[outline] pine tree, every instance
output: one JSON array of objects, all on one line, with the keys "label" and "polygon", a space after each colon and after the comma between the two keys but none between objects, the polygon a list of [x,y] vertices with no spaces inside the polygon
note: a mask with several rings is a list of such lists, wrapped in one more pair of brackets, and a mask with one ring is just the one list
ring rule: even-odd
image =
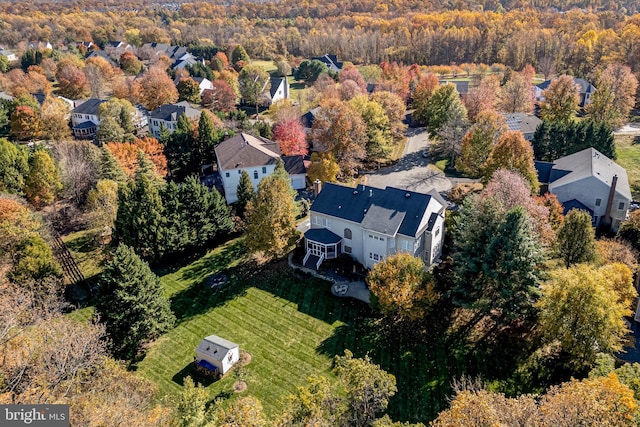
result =
[{"label": "pine tree", "polygon": [[258,186],[258,190],[253,200],[248,203],[246,211],[247,227],[247,246],[251,252],[262,252],[265,256],[282,257],[294,246],[298,234],[295,226],[296,206],[290,191],[291,186],[289,181],[274,173],[270,176],[262,180]]},{"label": "pine tree", "polygon": [[200,117],[198,125],[198,148],[199,152],[198,155],[200,159],[200,164],[207,164],[211,161],[215,161],[215,155],[214,148],[218,141],[218,133],[208,113],[203,111]]},{"label": "pine tree", "polygon": [[592,223],[592,219],[587,211],[573,209],[565,217],[563,224],[559,228],[557,236],[557,250],[564,263],[567,268],[578,263],[593,261],[596,257],[595,246],[595,232]]},{"label": "pine tree", "polygon": [[254,188],[248,173],[243,170],[240,179],[237,189],[237,194],[236,211],[239,217],[244,218],[246,207],[248,202],[253,198],[254,194]]},{"label": "pine tree", "polygon": [[138,169],[134,180],[121,187],[118,196],[119,204],[115,227],[115,233],[120,242],[136,248],[139,252],[141,257],[151,262],[157,262],[163,255],[166,229],[163,204],[160,195],[161,186],[156,174],[149,173],[149,167],[144,165],[144,156],[141,156],[143,166]]},{"label": "pine tree", "polygon": [[166,227],[164,237],[164,245],[168,253],[181,253],[189,244],[188,238],[189,236],[188,227],[184,218],[185,210],[182,205],[180,187],[174,181],[170,181],[167,185],[163,187],[161,194],[162,202],[165,214]]},{"label": "pine tree", "polygon": [[149,267],[130,247],[120,244],[105,267],[100,280],[100,298],[96,306],[101,322],[105,324],[107,332],[111,339],[111,347],[113,352],[117,357],[128,360],[134,360],[142,344],[158,338],[161,334],[168,331],[176,320],[170,309],[168,300],[164,297],[159,278],[151,271]]},{"label": "pine tree", "polygon": [[102,148],[102,160],[101,169],[100,173],[101,179],[105,179],[117,182],[119,184],[126,183],[127,179],[126,175],[109,149],[105,145]]}]

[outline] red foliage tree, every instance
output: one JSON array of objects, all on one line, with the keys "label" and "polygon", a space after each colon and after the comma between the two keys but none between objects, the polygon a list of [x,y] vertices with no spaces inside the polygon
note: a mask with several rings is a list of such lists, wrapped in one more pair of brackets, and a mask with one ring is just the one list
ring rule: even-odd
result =
[{"label": "red foliage tree", "polygon": [[302,125],[299,120],[288,120],[277,124],[274,131],[273,139],[279,143],[281,151],[283,155],[300,155],[304,156],[308,154],[308,147],[304,130]]},{"label": "red foliage tree", "polygon": [[228,83],[223,80],[214,80],[212,83],[214,89],[208,89],[203,92],[202,97],[202,105],[207,108],[210,108],[211,110],[227,112],[235,110],[236,102],[236,95],[232,87]]},{"label": "red foliage tree", "polygon": [[88,81],[84,73],[75,65],[71,63],[64,63],[60,62],[56,74],[56,78],[58,82],[58,86],[60,95],[73,99],[77,99],[85,96],[88,92]]},{"label": "red foliage tree", "polygon": [[339,78],[340,83],[343,83],[348,80],[351,80],[355,82],[361,90],[361,93],[366,93],[367,84],[363,77],[357,68],[353,65],[349,64],[344,67],[340,73]]}]

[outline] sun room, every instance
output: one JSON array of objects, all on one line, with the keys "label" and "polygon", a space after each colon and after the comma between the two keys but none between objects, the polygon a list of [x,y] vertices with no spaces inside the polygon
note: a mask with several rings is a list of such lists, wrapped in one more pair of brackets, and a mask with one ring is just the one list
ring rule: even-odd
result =
[{"label": "sun room", "polygon": [[305,234],[305,242],[306,254],[303,263],[306,267],[309,260],[312,261],[317,270],[325,259],[335,259],[341,252],[341,242],[342,238],[329,230],[324,228],[319,228],[317,229],[310,229]]}]

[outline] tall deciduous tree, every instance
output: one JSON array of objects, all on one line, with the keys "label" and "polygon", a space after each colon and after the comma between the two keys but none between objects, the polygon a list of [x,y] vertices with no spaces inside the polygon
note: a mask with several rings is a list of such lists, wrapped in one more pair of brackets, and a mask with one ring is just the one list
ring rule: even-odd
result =
[{"label": "tall deciduous tree", "polygon": [[435,289],[434,280],[425,271],[424,264],[421,259],[404,252],[399,252],[376,264],[367,277],[367,282],[374,298],[374,304],[387,316],[399,321],[408,320],[412,321],[422,319],[427,314],[434,303],[438,300],[439,296]]},{"label": "tall deciduous tree", "polygon": [[623,317],[632,314],[631,310],[619,301],[619,296],[610,284],[608,274],[588,265],[579,265],[566,270],[562,269],[552,273],[551,280],[542,286],[542,296],[539,301],[540,323],[546,337],[550,342],[559,341],[563,350],[571,356],[570,365],[579,368],[592,364],[598,352],[612,353],[622,348],[624,336],[628,333]]},{"label": "tall deciduous tree", "polygon": [[68,117],[71,109],[68,103],[56,97],[47,96],[42,105],[40,114],[41,116],[41,133],[43,138],[58,141],[66,139],[71,136],[71,131],[68,125]]},{"label": "tall deciduous tree", "polygon": [[27,151],[22,147],[9,141],[4,138],[0,138],[0,191],[21,195],[23,191],[24,182],[29,170],[28,155]]},{"label": "tall deciduous tree", "polygon": [[295,202],[290,192],[290,181],[274,174],[273,174],[260,182],[256,195],[247,205],[246,209],[247,231],[247,245],[251,252],[260,252],[270,257],[282,257],[293,247],[298,234],[295,224],[296,210]]},{"label": "tall deciduous tree", "polygon": [[594,261],[596,255],[595,248],[595,233],[590,214],[586,211],[574,209],[569,212],[565,217],[563,224],[559,227],[557,238],[557,251],[567,268],[578,263]]},{"label": "tall deciduous tree", "polygon": [[202,103],[204,107],[209,108],[214,111],[218,111],[227,112],[235,110],[236,100],[236,94],[231,86],[223,80],[218,79],[211,82],[213,87],[214,88],[205,90],[202,95]]},{"label": "tall deciduous tree", "polygon": [[258,106],[263,100],[263,96],[269,89],[269,74],[257,65],[250,65],[243,68],[238,75],[239,90],[244,101],[248,104],[256,106],[256,115],[258,112]]},{"label": "tall deciduous tree", "polygon": [[484,180],[488,181],[495,171],[499,169],[504,169],[518,172],[521,175],[529,182],[532,194],[537,191],[539,184],[537,177],[537,172],[534,165],[534,161],[533,150],[530,143],[525,140],[521,132],[513,131],[507,131],[502,134],[487,160],[484,167]]},{"label": "tall deciduous tree", "polygon": [[191,78],[187,77],[188,78],[182,78],[178,83],[176,87],[178,91],[179,95],[179,101],[187,101],[193,103],[200,103],[201,99],[200,94],[200,88],[197,82]]},{"label": "tall deciduous tree", "polygon": [[393,144],[389,119],[380,103],[370,100],[367,95],[358,95],[352,99],[349,103],[360,115],[365,125],[367,137],[366,147],[367,159],[373,161],[381,159],[391,152]]},{"label": "tall deciduous tree", "polygon": [[299,119],[295,118],[296,119],[283,121],[276,124],[273,137],[274,141],[278,142],[282,154],[287,156],[298,155],[306,156],[308,153],[308,147],[306,139],[306,134]]},{"label": "tall deciduous tree", "polygon": [[475,123],[462,139],[460,156],[457,160],[455,166],[457,170],[473,178],[477,178],[483,175],[483,171],[485,163],[501,135],[508,129],[504,117],[493,111],[483,111],[477,115]]},{"label": "tall deciduous tree", "polygon": [[313,183],[316,179],[322,182],[336,182],[337,177],[340,172],[340,168],[337,163],[334,156],[330,153],[318,152],[313,152],[310,160],[311,162],[307,172],[309,178]]},{"label": "tall deciduous tree", "polygon": [[502,87],[498,94],[497,106],[498,110],[508,113],[513,113],[520,112],[529,113],[533,111],[533,102],[531,94],[532,89],[523,76],[516,74]]},{"label": "tall deciduous tree", "polygon": [[378,91],[371,94],[371,100],[379,103],[384,110],[389,120],[390,130],[395,142],[404,138],[404,134],[407,126],[404,122],[406,114],[406,107],[404,101],[398,95],[385,91]]},{"label": "tall deciduous tree", "polygon": [[471,87],[468,94],[464,97],[463,101],[468,113],[468,119],[474,124],[480,113],[487,111],[495,111],[495,106],[497,101],[497,97],[500,89],[500,85],[497,76],[493,75],[488,75],[483,77],[482,77],[478,84]]},{"label": "tall deciduous tree", "polygon": [[109,179],[104,179],[97,182],[96,188],[90,190],[87,196],[87,202],[86,209],[89,215],[88,223],[91,227],[99,229],[106,235],[111,235],[117,215],[118,207],[118,183]]},{"label": "tall deciduous tree", "polygon": [[28,201],[34,206],[39,208],[45,205],[52,203],[62,188],[59,172],[51,156],[45,150],[36,150],[33,154],[30,160],[30,164],[29,173],[25,181],[24,193]]},{"label": "tall deciduous tree", "polygon": [[445,84],[436,88],[426,103],[424,112],[418,116],[422,118],[429,131],[430,136],[435,137],[439,129],[453,117],[460,117],[466,119],[467,113],[461,101],[455,85],[451,84]]},{"label": "tall deciduous tree", "polygon": [[567,75],[563,75],[553,80],[547,89],[543,91],[542,95],[545,99],[540,104],[540,115],[544,120],[566,124],[573,120],[578,109],[579,98],[578,89],[573,77]]},{"label": "tall deciduous tree", "polygon": [[168,300],[164,297],[159,278],[151,271],[149,267],[130,247],[120,244],[115,251],[112,258],[105,267],[100,279],[100,297],[96,307],[101,322],[105,324],[107,332],[111,339],[110,346],[115,355],[126,360],[133,360],[137,355],[142,344],[154,340],[171,328],[176,319],[170,309]]},{"label": "tall deciduous tree", "polygon": [[323,100],[320,106],[321,110],[317,113],[312,126],[312,141],[314,150],[327,152],[332,154],[340,167],[342,175],[352,176],[360,165],[366,154],[365,150],[367,138],[365,125],[360,115],[349,105],[335,99]]},{"label": "tall deciduous tree", "polygon": [[84,73],[73,63],[67,60],[62,60],[58,65],[56,73],[56,79],[58,83],[59,92],[61,95],[71,99],[78,99],[88,94],[89,88],[87,79]]},{"label": "tall deciduous tree", "polygon": [[336,355],[334,361],[334,371],[338,376],[347,393],[349,405],[345,420],[348,426],[363,427],[370,425],[375,419],[377,414],[387,408],[389,400],[397,392],[396,380],[394,376],[388,373],[372,362],[368,356],[362,359],[354,358],[350,350],[345,350],[344,356]]},{"label": "tall deciduous tree", "polygon": [[461,147],[462,141],[469,128],[469,123],[463,110],[454,109],[446,122],[441,125],[436,134],[436,139],[431,148],[431,152],[435,158],[442,159],[448,159],[449,165],[454,166],[456,159],[461,155]]},{"label": "tall deciduous tree", "polygon": [[173,103],[177,101],[179,97],[178,91],[170,78],[162,66],[158,65],[154,65],[139,79],[140,91],[140,99],[145,108],[151,111],[164,104]]}]

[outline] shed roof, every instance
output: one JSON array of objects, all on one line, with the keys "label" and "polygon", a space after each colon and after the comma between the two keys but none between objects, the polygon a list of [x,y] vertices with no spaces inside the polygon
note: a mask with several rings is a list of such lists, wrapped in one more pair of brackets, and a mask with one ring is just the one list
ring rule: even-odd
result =
[{"label": "shed roof", "polygon": [[238,344],[232,342],[215,335],[211,335],[204,338],[198,346],[197,351],[206,354],[211,357],[217,360],[221,360],[225,357],[229,350],[239,347]]}]

